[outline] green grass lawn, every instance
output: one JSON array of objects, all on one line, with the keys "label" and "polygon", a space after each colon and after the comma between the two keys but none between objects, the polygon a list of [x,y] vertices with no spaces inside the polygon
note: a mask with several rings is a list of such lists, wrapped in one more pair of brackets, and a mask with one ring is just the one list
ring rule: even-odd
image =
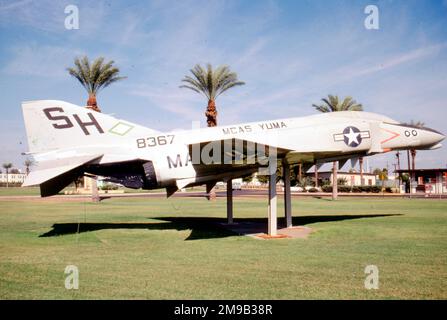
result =
[{"label": "green grass lawn", "polygon": [[[7,299],[228,299],[447,299],[447,201],[434,200],[384,199],[341,199],[337,201],[310,198],[293,200],[294,224],[309,226],[315,230],[308,239],[259,240],[249,237],[232,235],[202,218],[225,218],[225,199],[210,202],[200,198],[144,199],[120,199],[105,200],[99,204],[76,202],[0,201],[0,298]],[[243,199],[235,198],[235,218],[257,220],[266,217],[266,199]],[[364,289],[365,267],[371,264],[378,266],[380,279],[378,291]],[[76,265],[80,271],[79,290],[67,290],[64,286],[66,265]],[[80,233],[76,232],[80,221]]]},{"label": "green grass lawn", "polygon": [[4,187],[0,187],[0,196],[18,196],[25,195],[23,196],[34,195],[40,195],[40,188],[38,187],[7,187],[9,188]]}]

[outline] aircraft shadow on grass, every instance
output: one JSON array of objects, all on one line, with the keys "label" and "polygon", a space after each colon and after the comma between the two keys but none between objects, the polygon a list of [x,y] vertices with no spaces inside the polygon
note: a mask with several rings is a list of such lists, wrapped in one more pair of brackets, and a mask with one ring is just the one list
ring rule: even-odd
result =
[{"label": "aircraft shadow on grass", "polygon": [[[51,230],[38,237],[49,237],[80,233],[103,230],[122,229],[157,230],[175,230],[180,231],[187,230],[191,230],[190,235],[184,240],[191,240],[221,238],[239,235],[249,233],[262,233],[267,231],[267,218],[246,218],[234,219],[235,227],[226,226],[226,218],[186,217],[158,217],[149,219],[158,220],[162,222],[146,223],[65,223],[54,224]],[[335,215],[303,216],[293,217],[293,226],[303,226],[309,224],[324,222],[331,222],[367,218],[399,216],[401,214],[378,214],[374,215]],[[285,218],[278,218],[278,228],[285,226]]]}]

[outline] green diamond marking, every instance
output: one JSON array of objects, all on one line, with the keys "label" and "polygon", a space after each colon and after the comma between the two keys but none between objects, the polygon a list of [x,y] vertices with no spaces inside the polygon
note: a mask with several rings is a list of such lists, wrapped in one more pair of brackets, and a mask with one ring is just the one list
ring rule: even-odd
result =
[{"label": "green diamond marking", "polygon": [[112,127],[109,131],[111,133],[116,134],[122,136],[126,135],[130,130],[134,128],[134,126],[122,122],[118,122],[117,124]]}]

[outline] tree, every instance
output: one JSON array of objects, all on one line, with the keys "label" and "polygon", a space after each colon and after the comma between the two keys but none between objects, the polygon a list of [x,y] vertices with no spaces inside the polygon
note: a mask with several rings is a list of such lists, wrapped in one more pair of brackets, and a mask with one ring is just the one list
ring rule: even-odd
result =
[{"label": "tree", "polygon": [[[218,114],[215,101],[221,94],[234,87],[244,85],[244,82],[238,80],[237,73],[231,71],[229,67],[225,65],[213,69],[212,64],[207,64],[206,69],[201,66],[202,65],[196,64],[193,69],[190,69],[192,76],[187,75],[181,80],[184,84],[179,87],[182,88],[186,88],[203,95],[207,98],[208,102],[205,114],[207,121],[207,126],[212,127],[217,126],[217,114]],[[215,192],[213,187],[209,195],[210,199],[215,199]]]},{"label": "tree", "polygon": [[30,159],[26,159],[24,163],[26,170],[26,175],[29,175],[30,171],[30,167],[35,163]]},{"label": "tree", "polygon": [[382,169],[376,168],[373,172],[374,175],[378,176],[379,179],[383,181],[384,180],[388,180],[388,170],[385,168]]},{"label": "tree", "polygon": [[253,174],[249,175],[244,177],[242,177],[242,181],[245,183],[249,183],[252,182],[253,178]]},{"label": "tree", "polygon": [[9,171],[12,167],[12,163],[5,163],[2,165],[6,172],[6,186],[8,189],[9,185],[9,181],[8,179]]},{"label": "tree", "polygon": [[[363,106],[351,98],[353,97],[345,97],[341,102],[338,96],[328,95],[328,98],[322,98],[323,104],[319,105],[314,104],[312,105],[316,110],[324,113],[328,112],[351,111],[363,111]],[[333,179],[332,198],[334,201],[337,197],[337,190],[338,192],[337,183],[337,171],[338,161],[333,161]],[[317,176],[317,167],[315,172]]]},{"label": "tree", "polygon": [[127,78],[128,77],[119,76],[120,69],[114,66],[113,67],[114,61],[112,60],[104,64],[104,57],[100,57],[96,59],[90,64],[88,57],[86,55],[81,59],[75,57],[74,64],[76,66],[67,68],[67,70],[71,76],[75,77],[87,91],[89,96],[87,103],[87,107],[97,112],[101,112],[99,106],[98,108],[96,97],[98,92],[102,89],[117,81]]},{"label": "tree", "polygon": [[268,179],[269,179],[267,175],[258,175],[256,176],[258,181],[262,184],[266,184],[268,183]]},{"label": "tree", "polygon": [[[76,78],[87,91],[89,97],[87,101],[87,108],[101,113],[101,111],[97,104],[96,96],[99,91],[113,83],[127,78],[128,77],[119,76],[120,69],[114,66],[114,61],[112,60],[106,63],[104,61],[104,57],[100,57],[94,60],[91,64],[88,58],[89,57],[85,56],[81,59],[75,57],[74,64],[76,66],[67,68],[68,73],[72,76]],[[92,178],[92,200],[96,202],[99,201],[97,186],[97,182],[95,178]]]},{"label": "tree", "polygon": [[385,168],[381,169],[377,168],[372,172],[381,180],[382,187],[382,191],[383,191],[384,185],[384,181],[387,180],[388,180],[388,170]]}]

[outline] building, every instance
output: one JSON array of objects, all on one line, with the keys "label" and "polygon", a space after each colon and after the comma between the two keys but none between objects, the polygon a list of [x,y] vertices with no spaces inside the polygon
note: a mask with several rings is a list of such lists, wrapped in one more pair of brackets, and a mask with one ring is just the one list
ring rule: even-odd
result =
[{"label": "building", "polygon": [[[411,188],[411,193],[415,193],[419,192],[423,193],[436,194],[447,193],[447,168],[443,169],[439,168],[437,169],[423,169],[407,170],[409,169],[395,170],[400,175],[405,174],[409,174],[410,177],[412,177]],[[407,186],[407,193],[410,186]]]},{"label": "building", "polygon": [[22,184],[24,181],[26,177],[26,174],[21,173],[17,174],[11,174],[11,173],[7,175],[6,173],[1,173],[0,176],[0,183],[6,183],[8,180],[8,183],[12,183],[13,184],[18,183]]},{"label": "building", "polygon": [[[375,186],[377,178],[375,174],[371,173],[363,173],[363,183],[361,180],[361,174],[357,172],[349,172],[337,171],[337,179],[346,179],[346,186],[357,186],[364,185]],[[327,180],[332,183],[332,171],[319,171],[318,174],[319,185],[322,185],[322,181]],[[307,174],[310,176],[310,173]]]}]

